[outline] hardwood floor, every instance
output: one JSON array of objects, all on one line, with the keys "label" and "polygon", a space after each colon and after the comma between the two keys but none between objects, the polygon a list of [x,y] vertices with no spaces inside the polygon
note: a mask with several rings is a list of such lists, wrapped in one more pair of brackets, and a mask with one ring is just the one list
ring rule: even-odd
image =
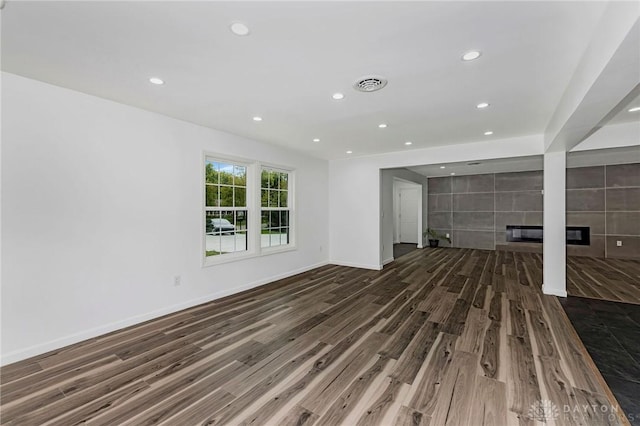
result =
[{"label": "hardwood floor", "polygon": [[420,249],[404,256],[378,272],[330,265],[258,288],[1,368],[1,423],[13,425],[75,425],[212,424],[299,425],[476,425],[532,424],[550,417],[549,424],[627,424],[626,419],[611,412],[612,397],[570,325],[556,298],[539,293],[542,259],[536,254],[457,249]]},{"label": "hardwood floor", "polygon": [[587,257],[578,257],[574,256],[567,259],[567,291],[568,295],[628,303],[640,304],[640,261],[631,259],[606,259]]}]

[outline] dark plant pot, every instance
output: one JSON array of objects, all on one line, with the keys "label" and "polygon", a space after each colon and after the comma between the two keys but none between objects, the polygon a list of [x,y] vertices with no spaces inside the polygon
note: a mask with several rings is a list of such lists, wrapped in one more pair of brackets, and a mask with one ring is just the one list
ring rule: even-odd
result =
[{"label": "dark plant pot", "polygon": [[437,239],[429,239],[429,247],[433,248],[437,248],[439,245],[439,240]]}]

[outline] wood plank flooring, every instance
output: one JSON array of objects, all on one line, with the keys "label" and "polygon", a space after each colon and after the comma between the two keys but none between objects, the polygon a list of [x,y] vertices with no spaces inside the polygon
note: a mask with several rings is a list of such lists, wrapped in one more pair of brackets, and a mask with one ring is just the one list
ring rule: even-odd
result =
[{"label": "wood plank flooring", "polygon": [[548,412],[531,410],[538,400],[550,400],[559,411],[546,424],[628,424],[623,416],[601,411],[612,404],[610,393],[575,334],[556,298],[540,294],[542,258],[536,254],[457,249],[420,249],[402,257],[378,272],[330,265],[255,289],[3,367],[1,371],[0,423],[10,425],[144,425],[151,424],[184,425],[244,424],[250,425],[504,425],[537,424]]},{"label": "wood plank flooring", "polygon": [[608,259],[572,256],[567,258],[567,291],[568,295],[635,304],[640,304],[640,261],[632,259]]}]

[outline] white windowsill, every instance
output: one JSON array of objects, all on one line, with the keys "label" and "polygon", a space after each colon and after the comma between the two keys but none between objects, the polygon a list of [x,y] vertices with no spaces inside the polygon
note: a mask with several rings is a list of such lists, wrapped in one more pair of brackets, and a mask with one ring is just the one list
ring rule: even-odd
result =
[{"label": "white windowsill", "polygon": [[220,255],[216,256],[204,257],[202,265],[203,268],[249,259],[272,255],[275,254],[288,252],[297,250],[297,245],[288,244],[288,245],[279,247],[265,248],[257,252],[248,252],[228,254]]}]

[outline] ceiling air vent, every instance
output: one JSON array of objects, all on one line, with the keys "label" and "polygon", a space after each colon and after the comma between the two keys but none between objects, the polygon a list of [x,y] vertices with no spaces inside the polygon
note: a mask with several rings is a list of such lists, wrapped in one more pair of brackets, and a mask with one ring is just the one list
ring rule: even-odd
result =
[{"label": "ceiling air vent", "polygon": [[387,85],[387,80],[379,76],[366,76],[357,80],[354,84],[354,89],[361,92],[372,92],[380,90]]},{"label": "ceiling air vent", "polygon": [[470,162],[468,163],[467,164],[467,165],[472,166],[480,165],[482,163],[478,162]]}]

